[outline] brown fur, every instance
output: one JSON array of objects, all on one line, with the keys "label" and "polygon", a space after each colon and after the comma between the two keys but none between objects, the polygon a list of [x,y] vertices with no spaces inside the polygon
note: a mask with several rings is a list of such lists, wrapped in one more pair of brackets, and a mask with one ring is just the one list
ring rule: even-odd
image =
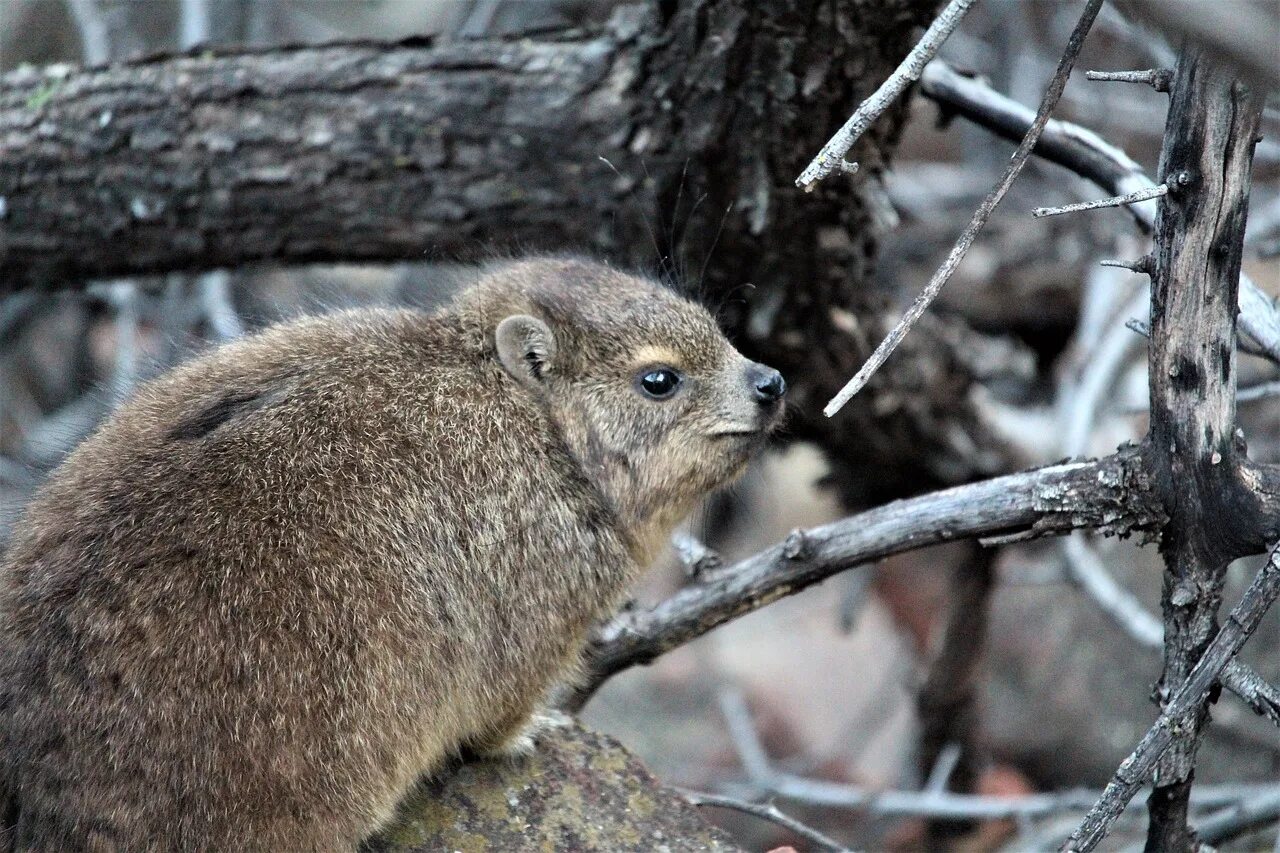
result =
[{"label": "brown fur", "polygon": [[[671,527],[705,492],[737,474],[779,412],[752,399],[748,363],[723,338],[705,311],[646,281],[577,259],[541,259],[500,266],[442,312],[356,311],[294,322],[222,347],[145,386],[67,461],[44,488],[18,527],[0,579],[0,791],[9,847],[21,850],[349,850],[386,820],[409,785],[462,749],[501,750],[515,745],[546,688],[573,666],[587,626],[607,612]],[[517,313],[540,318],[554,334],[555,358],[535,380],[517,381],[495,355],[495,327]],[[685,387],[670,401],[647,400],[635,387],[636,372],[651,362],[669,362],[687,372]]]}]

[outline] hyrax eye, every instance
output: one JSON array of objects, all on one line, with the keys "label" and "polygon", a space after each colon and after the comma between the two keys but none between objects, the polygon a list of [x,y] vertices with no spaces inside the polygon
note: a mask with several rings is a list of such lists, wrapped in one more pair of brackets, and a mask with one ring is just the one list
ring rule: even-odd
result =
[{"label": "hyrax eye", "polygon": [[639,377],[639,387],[645,395],[654,399],[665,399],[673,395],[681,383],[681,377],[677,372],[669,368],[654,368],[644,371]]}]

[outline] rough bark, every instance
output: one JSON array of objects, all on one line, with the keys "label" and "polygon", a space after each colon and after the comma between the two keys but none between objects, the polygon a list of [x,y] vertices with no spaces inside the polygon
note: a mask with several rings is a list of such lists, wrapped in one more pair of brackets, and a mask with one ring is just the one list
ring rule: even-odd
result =
[{"label": "rough bark", "polygon": [[848,503],[857,505],[994,472],[1009,462],[967,402],[968,374],[936,317],[929,318],[872,389],[836,420],[817,413],[880,336],[884,298],[867,287],[877,237],[867,198],[893,146],[904,105],[893,108],[854,151],[865,173],[803,194],[791,181],[828,135],[906,54],[914,25],[928,19],[933,0],[690,0],[676,4],[657,1],[621,6],[602,29],[497,40],[343,45],[159,58],[97,69],[12,72],[0,82],[0,289],[64,286],[86,278],[273,262],[466,258],[506,251],[578,249],[651,269],[658,258],[714,306],[748,354],[774,365],[791,379],[794,434],[821,442],[838,466],[836,483]]},{"label": "rough bark", "polygon": [[[1192,47],[1183,51],[1173,85],[1159,173],[1172,190],[1163,200],[1157,217],[1152,290],[1150,362],[1151,429],[1145,455],[1169,517],[1161,545],[1166,565],[1162,602],[1165,626],[1164,669],[1158,689],[1163,704],[1182,685],[1217,631],[1224,576],[1229,561],[1255,549],[1243,531],[1258,531],[1261,507],[1240,479],[1241,453],[1235,440],[1235,334],[1237,295],[1250,183],[1250,170],[1261,105],[1226,68]],[[1162,759],[1150,803],[1149,852],[1194,850],[1195,837],[1187,822],[1187,804],[1201,728],[1208,718],[1207,706],[1200,705],[1183,721],[1181,734]]]}]

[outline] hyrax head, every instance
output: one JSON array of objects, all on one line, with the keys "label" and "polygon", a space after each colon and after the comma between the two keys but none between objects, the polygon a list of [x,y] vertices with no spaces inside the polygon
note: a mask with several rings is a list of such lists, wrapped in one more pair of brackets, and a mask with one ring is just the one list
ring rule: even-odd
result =
[{"label": "hyrax head", "polygon": [[529,394],[545,409],[586,474],[614,505],[621,523],[637,541],[664,535],[706,492],[735,478],[781,417],[786,383],[777,371],[747,359],[733,348],[706,310],[656,283],[594,263],[571,259],[540,259],[507,265],[482,282],[463,300],[462,313],[521,393]]}]

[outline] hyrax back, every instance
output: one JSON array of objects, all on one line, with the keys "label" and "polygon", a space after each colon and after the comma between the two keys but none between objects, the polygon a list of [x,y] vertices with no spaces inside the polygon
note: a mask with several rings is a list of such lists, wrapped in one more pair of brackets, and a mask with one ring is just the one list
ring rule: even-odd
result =
[{"label": "hyrax back", "polygon": [[654,546],[703,493],[735,475],[779,415],[781,378],[735,353],[704,311],[649,282],[579,260],[549,259],[502,265],[440,314],[363,310],[295,322],[218,349],[147,385],[68,460],[37,497],[15,536],[0,577],[0,790],[9,846],[25,850],[349,850],[381,824],[413,781],[462,749],[501,750],[517,737],[546,687],[573,664],[588,625],[607,612]]}]

